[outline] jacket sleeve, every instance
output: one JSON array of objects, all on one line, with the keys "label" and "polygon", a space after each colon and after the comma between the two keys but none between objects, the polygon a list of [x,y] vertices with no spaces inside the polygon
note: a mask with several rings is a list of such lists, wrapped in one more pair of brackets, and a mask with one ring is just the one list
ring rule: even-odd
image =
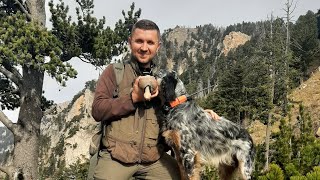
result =
[{"label": "jacket sleeve", "polygon": [[110,121],[118,119],[122,116],[123,116],[127,115],[135,110],[135,107],[130,96],[131,95],[128,95],[116,98],[113,98],[113,93],[116,88],[116,79],[114,71],[112,65],[108,65],[107,67],[100,76],[96,86],[95,94],[92,106],[92,114],[93,118],[97,121]]}]

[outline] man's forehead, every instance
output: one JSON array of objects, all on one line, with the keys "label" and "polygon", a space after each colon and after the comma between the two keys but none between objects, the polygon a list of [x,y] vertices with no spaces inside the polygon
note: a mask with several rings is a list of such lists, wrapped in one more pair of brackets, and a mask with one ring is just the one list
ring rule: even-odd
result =
[{"label": "man's forehead", "polygon": [[131,36],[137,36],[142,35],[140,36],[144,35],[151,36],[156,35],[157,37],[159,36],[159,32],[157,30],[153,29],[150,30],[146,29],[140,29],[139,28],[135,29],[132,33]]}]

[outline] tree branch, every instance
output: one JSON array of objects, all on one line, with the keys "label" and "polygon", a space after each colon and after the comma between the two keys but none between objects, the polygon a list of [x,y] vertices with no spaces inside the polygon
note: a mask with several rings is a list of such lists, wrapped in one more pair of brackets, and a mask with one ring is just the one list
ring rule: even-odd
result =
[{"label": "tree branch", "polygon": [[2,73],[8,78],[12,81],[20,88],[21,86],[21,80],[22,78],[20,74],[17,70],[15,70],[14,68],[13,73],[9,71],[5,68],[1,66],[0,67],[0,73]]},{"label": "tree branch", "polygon": [[94,62],[94,58],[91,57],[91,55],[84,54],[80,54],[82,55],[77,56],[82,62],[87,63],[92,65],[97,69],[103,70],[104,69],[100,66],[94,64],[91,62]]},{"label": "tree branch", "polygon": [[0,97],[12,94],[16,94],[19,93],[19,89],[15,89],[9,92],[0,94]]},{"label": "tree branch", "polygon": [[0,10],[4,10],[8,8],[8,6],[2,6],[1,5]]},{"label": "tree branch", "polygon": [[31,21],[32,21],[32,17],[31,16],[24,6],[18,1],[20,0],[14,0],[15,4],[17,4],[18,5],[20,10],[25,14],[26,14],[28,20]]},{"label": "tree branch", "polygon": [[218,82],[216,83],[215,84],[211,91],[214,92],[212,91],[216,91],[219,85]]},{"label": "tree branch", "polygon": [[[290,19],[294,17],[295,16],[291,16],[292,14],[295,10],[297,6],[297,2],[296,2],[294,7],[291,11],[290,13],[289,11],[289,15],[292,17]],[[291,6],[290,7],[291,9]]]},{"label": "tree branch", "polygon": [[293,38],[292,37],[291,41],[292,39],[291,44],[292,45],[297,48],[301,51],[305,52],[305,50],[303,50],[301,45]]},{"label": "tree branch", "polygon": [[20,80],[22,79],[22,75],[21,74],[17,69],[13,67],[12,69],[12,73]]},{"label": "tree branch", "polygon": [[14,125],[10,119],[9,121],[9,118],[4,114],[2,110],[0,110],[0,122],[2,122],[13,134],[14,132]]},{"label": "tree branch", "polygon": [[91,63],[92,60],[90,60],[94,58],[90,57],[92,56],[84,53],[80,54],[82,55],[77,56],[80,60],[86,63]]}]

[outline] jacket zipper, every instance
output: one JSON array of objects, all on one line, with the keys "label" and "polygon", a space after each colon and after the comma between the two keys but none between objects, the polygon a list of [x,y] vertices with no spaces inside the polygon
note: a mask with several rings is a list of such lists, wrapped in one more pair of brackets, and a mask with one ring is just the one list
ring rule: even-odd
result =
[{"label": "jacket zipper", "polygon": [[143,127],[141,135],[140,147],[139,156],[139,160],[138,160],[140,164],[142,161],[142,154],[143,148],[145,137],[146,121],[147,112],[148,111],[144,110],[145,115],[143,119]]}]

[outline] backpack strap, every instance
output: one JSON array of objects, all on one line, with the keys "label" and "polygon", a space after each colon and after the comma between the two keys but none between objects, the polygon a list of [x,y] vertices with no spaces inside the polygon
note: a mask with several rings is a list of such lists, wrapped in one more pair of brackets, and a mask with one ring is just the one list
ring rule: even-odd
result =
[{"label": "backpack strap", "polygon": [[[124,74],[125,64],[123,63],[115,63],[113,64],[112,64],[116,79],[116,88],[113,93],[113,98],[117,98],[119,95],[119,86],[123,78]],[[105,123],[101,123],[102,136],[105,137],[106,133],[105,135],[106,125]]]},{"label": "backpack strap", "polygon": [[118,97],[119,93],[119,86],[122,80],[124,75],[124,71],[125,65],[124,63],[115,63],[113,64],[113,68],[116,78],[116,84],[117,86],[113,94],[113,98],[114,98]]},{"label": "backpack strap", "polygon": [[[98,153],[101,148],[102,141],[102,137],[105,137],[106,124],[105,122],[101,122],[100,125],[101,130],[93,136],[91,142],[89,151],[91,156],[90,161],[90,163],[88,173],[88,180],[93,180],[94,169],[97,164],[98,157]],[[113,98],[114,98],[118,97],[119,87],[124,75],[124,71],[125,65],[124,63],[115,63],[113,64],[112,64],[116,79],[116,88],[113,94]]]}]

